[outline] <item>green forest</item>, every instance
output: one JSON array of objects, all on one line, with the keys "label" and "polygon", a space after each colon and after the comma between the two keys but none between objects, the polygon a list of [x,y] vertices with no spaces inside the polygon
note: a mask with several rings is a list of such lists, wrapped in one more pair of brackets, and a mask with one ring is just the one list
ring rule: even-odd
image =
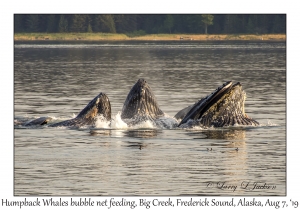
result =
[{"label": "green forest", "polygon": [[182,33],[191,34],[286,34],[286,14],[201,14],[126,14],[14,14],[14,33],[34,33],[38,32],[43,33],[89,32],[116,33],[143,35],[148,34],[157,34],[161,33],[170,34]]}]

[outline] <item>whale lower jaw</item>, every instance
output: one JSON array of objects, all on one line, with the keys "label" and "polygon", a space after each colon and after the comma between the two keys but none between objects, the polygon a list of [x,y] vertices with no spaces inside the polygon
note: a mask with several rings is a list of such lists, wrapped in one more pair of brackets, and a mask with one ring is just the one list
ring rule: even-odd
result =
[{"label": "whale lower jaw", "polygon": [[96,120],[97,119],[87,119],[89,120],[78,118],[72,118],[74,119],[67,120],[53,124],[50,124],[49,127],[65,127],[63,126],[70,127],[74,127],[91,126],[95,126]]},{"label": "whale lower jaw", "polygon": [[182,128],[189,128],[196,127],[209,128],[213,127],[217,128],[226,127],[234,126],[232,127],[241,126],[258,126],[259,124],[257,121],[248,117],[240,116],[236,117],[222,117],[211,120],[207,118],[202,118],[199,120],[190,120],[186,123],[180,125],[179,127]]},{"label": "whale lower jaw", "polygon": [[[226,117],[220,118],[215,120],[210,123],[213,127],[217,127],[234,126],[258,126],[259,124],[256,120],[252,119],[251,118],[240,115],[241,116],[233,117]],[[205,126],[209,126],[203,121],[201,121],[201,124]]]},{"label": "whale lower jaw", "polygon": [[155,122],[156,118],[154,118],[149,115],[137,115],[133,117],[128,119],[123,119],[123,120],[127,125],[128,127],[132,127],[140,125],[144,123],[149,122],[153,125],[155,124]]}]

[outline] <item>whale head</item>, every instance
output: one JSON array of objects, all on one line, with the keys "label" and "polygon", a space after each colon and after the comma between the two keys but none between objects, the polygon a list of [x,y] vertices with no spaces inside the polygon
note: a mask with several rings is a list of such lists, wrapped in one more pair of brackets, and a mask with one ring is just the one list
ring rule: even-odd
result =
[{"label": "whale head", "polygon": [[239,82],[234,84],[230,81],[223,84],[210,94],[204,98],[201,99],[197,102],[190,108],[187,110],[187,114],[185,116],[181,121],[178,126],[180,126],[185,123],[191,120],[202,126],[206,126],[207,127],[211,126],[218,127],[238,125],[259,125],[259,123],[248,116],[245,112],[244,104],[246,97],[246,93],[242,90],[242,86]]},{"label": "whale head", "polygon": [[149,117],[153,119],[164,115],[163,111],[160,109],[155,96],[151,89],[146,80],[142,79],[139,79],[136,83],[131,89],[125,101],[122,109],[121,118],[124,119],[131,119],[137,117]]},{"label": "whale head", "polygon": [[79,119],[86,122],[86,124],[93,124],[91,123],[97,119],[95,118],[102,116],[105,120],[110,121],[111,119],[111,107],[109,99],[106,94],[101,92],[100,94],[96,96],[93,100],[91,100],[85,108],[79,113],[75,119]]}]

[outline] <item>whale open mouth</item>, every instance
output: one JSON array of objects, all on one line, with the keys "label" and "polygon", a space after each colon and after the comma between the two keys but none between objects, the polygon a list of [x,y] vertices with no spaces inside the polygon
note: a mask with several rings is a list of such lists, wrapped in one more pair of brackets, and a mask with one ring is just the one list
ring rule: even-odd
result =
[{"label": "whale open mouth", "polygon": [[196,103],[185,116],[181,121],[178,126],[185,123],[189,120],[191,119],[194,120],[200,119],[205,112],[215,103],[224,95],[230,90],[232,86],[232,82],[230,81],[228,81],[221,86],[219,87],[213,92],[209,95],[204,98],[203,98]]},{"label": "whale open mouth", "polygon": [[187,113],[179,124],[178,127],[186,123],[191,120],[195,125],[199,124],[199,125],[207,127],[211,126],[218,127],[240,125],[250,125],[255,126],[260,124],[258,122],[252,119],[245,114],[244,104],[246,96],[246,93],[242,90],[242,86],[239,82],[233,85],[231,81],[225,83],[219,87],[213,92],[209,95],[195,103],[190,109],[186,107]]},{"label": "whale open mouth", "polygon": [[125,101],[122,109],[121,118],[124,119],[131,119],[137,117],[144,117],[146,116],[152,118],[152,119],[163,115],[164,114],[162,110],[160,109],[155,96],[147,82],[143,79],[139,79],[136,83],[131,89]]}]

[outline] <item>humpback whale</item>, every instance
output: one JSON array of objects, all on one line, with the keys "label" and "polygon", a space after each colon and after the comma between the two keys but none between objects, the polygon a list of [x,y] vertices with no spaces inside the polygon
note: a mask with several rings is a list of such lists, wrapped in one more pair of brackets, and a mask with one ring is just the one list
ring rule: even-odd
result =
[{"label": "humpback whale", "polygon": [[176,119],[181,120],[178,126],[183,128],[188,127],[196,126],[211,127],[220,127],[238,125],[248,125],[255,126],[260,124],[253,119],[248,116],[245,112],[244,104],[246,97],[246,93],[242,89],[242,85],[238,82],[234,85],[230,80],[219,87],[209,95],[201,99],[193,105],[191,105],[179,111],[175,116]]},{"label": "humpback whale", "polygon": [[[68,126],[73,126],[78,127],[87,125],[90,126],[95,126],[95,122],[97,121],[98,117],[103,117],[104,119],[105,120],[110,121],[111,119],[111,107],[109,99],[105,94],[101,92],[101,93],[88,103],[86,107],[74,118],[69,120],[67,120],[53,124],[49,124],[49,127]],[[44,125],[51,121],[51,117],[42,117],[35,120],[29,122],[25,124],[25,126],[40,125]]]},{"label": "humpback whale", "polygon": [[[168,117],[160,108],[155,96],[146,80],[142,79],[138,79],[129,92],[123,106],[121,114],[121,118],[129,126],[133,126],[142,122],[150,120],[152,122],[158,127],[167,128],[172,128],[176,127],[183,128],[187,128],[195,126],[208,127],[219,127],[239,125],[248,125],[255,126],[260,124],[257,121],[249,117],[245,112],[244,104],[246,98],[246,94],[242,88],[242,85],[238,82],[234,84],[230,81],[226,82],[210,94],[191,105],[181,110],[172,118]],[[111,106],[109,100],[105,93],[99,93],[75,118],[53,124],[49,124],[49,127],[68,126],[78,127],[87,125],[90,126],[94,126],[98,118],[102,116],[106,121],[111,121]],[[38,125],[43,125],[47,124],[51,121],[51,117],[42,117],[24,124],[27,126]]]},{"label": "humpback whale", "polygon": [[155,96],[147,82],[147,81],[141,78],[137,81],[128,94],[123,106],[121,114],[121,119],[123,120],[130,126],[137,124],[143,121],[148,121],[146,120],[154,121],[160,117],[164,117],[164,112],[160,109],[157,101]]}]

